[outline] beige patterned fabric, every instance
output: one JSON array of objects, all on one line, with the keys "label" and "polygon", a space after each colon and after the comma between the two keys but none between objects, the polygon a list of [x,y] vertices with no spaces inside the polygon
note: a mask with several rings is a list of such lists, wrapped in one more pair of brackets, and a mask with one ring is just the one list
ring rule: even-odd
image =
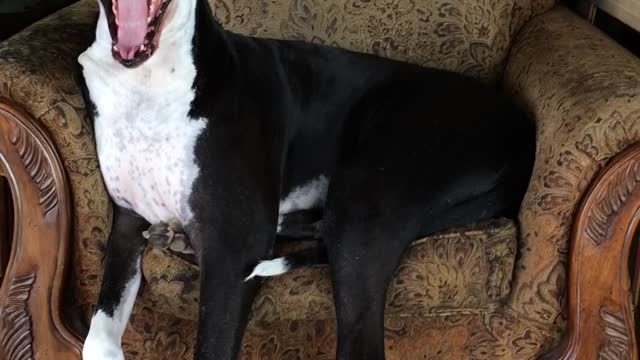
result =
[{"label": "beige patterned fabric", "polygon": [[563,304],[568,248],[573,214],[584,191],[597,171],[613,156],[631,144],[640,140],[640,60],[613,42],[599,31],[565,9],[558,8],[530,21],[525,27],[514,44],[505,75],[504,84],[508,92],[526,108],[537,121],[538,147],[533,175],[520,218],[522,233],[513,290],[510,297],[509,305],[526,317],[548,324],[557,321]]},{"label": "beige patterned fabric", "polygon": [[[456,230],[416,241],[410,248],[401,263],[387,293],[386,315],[395,316],[422,316],[449,309],[476,309],[503,302],[509,294],[516,249],[516,228],[511,221],[499,220],[474,227]],[[327,267],[301,269],[265,281],[253,305],[252,318],[263,321],[335,319],[331,285]],[[193,320],[197,319],[199,288],[197,267],[190,262],[160,250],[148,249],[143,260],[143,273],[147,283],[141,302],[158,311],[170,313],[179,317]]]},{"label": "beige patterned fabric", "polygon": [[[534,359],[542,347],[548,346],[559,334],[552,334],[535,323],[530,322],[510,313],[505,315],[490,308],[475,310],[457,309],[426,316],[403,317],[399,316],[387,316],[385,320],[385,345],[387,360],[421,360],[425,359],[454,360]],[[241,360],[285,360],[310,359],[327,360],[335,358],[335,321],[331,319],[318,320],[251,321],[245,335],[240,356]],[[192,359],[196,334],[195,322],[180,319],[143,307],[133,315],[123,342],[127,359],[162,360],[183,360]]]},{"label": "beige patterned fabric", "polygon": [[293,39],[339,47],[433,67],[455,71],[490,81],[497,79],[502,72],[512,37],[527,19],[550,8],[553,4],[552,0],[332,0],[209,0],[216,15],[227,29],[244,34],[283,39]]},{"label": "beige patterned fabric", "polygon": [[[567,10],[558,8],[528,21],[553,6],[551,0],[214,0],[216,14],[229,29],[261,36],[293,38],[335,45],[462,72],[488,80],[504,77],[503,85],[535,118],[538,125],[538,153],[533,176],[520,218],[522,234],[511,292],[508,287],[514,252],[507,239],[491,242],[511,225],[499,222],[481,229],[440,235],[413,247],[398,272],[389,293],[385,343],[389,359],[532,359],[557,340],[563,321],[561,312],[571,216],[581,195],[597,170],[612,156],[640,138],[640,62]],[[28,111],[48,129],[63,159],[72,188],[74,204],[73,277],[74,303],[68,304],[88,321],[98,290],[101,259],[110,224],[110,204],[99,173],[91,130],[78,85],[80,76],[75,58],[91,41],[96,8],[94,0],[86,0],[57,13],[0,44],[0,95]],[[302,271],[267,282],[254,308],[254,314],[243,343],[242,359],[332,359],[335,347],[334,322],[327,279],[320,268]],[[148,252],[145,257],[146,285],[123,340],[128,359],[190,359],[195,337],[195,312],[197,267],[170,254]]]}]

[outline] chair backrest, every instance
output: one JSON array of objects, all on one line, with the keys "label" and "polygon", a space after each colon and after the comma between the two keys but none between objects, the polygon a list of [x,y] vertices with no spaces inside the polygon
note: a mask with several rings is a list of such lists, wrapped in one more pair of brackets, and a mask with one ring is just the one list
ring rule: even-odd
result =
[{"label": "chair backrest", "polygon": [[226,29],[236,32],[261,37],[302,40],[336,46],[356,51],[369,53],[428,66],[455,71],[490,81],[495,80],[501,75],[512,37],[529,18],[550,8],[555,0],[210,0],[216,16]]}]

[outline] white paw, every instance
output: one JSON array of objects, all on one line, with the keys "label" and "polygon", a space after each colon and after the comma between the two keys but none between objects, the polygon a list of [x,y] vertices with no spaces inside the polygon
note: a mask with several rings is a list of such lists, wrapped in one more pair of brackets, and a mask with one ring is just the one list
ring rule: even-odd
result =
[{"label": "white paw", "polygon": [[245,278],[245,282],[257,276],[262,277],[269,277],[283,274],[291,270],[289,263],[285,257],[275,258],[276,259],[260,261],[249,276]]},{"label": "white paw", "polygon": [[84,344],[83,349],[83,360],[125,360],[124,355],[122,349],[116,344],[106,339],[99,339],[95,337],[88,337]]}]

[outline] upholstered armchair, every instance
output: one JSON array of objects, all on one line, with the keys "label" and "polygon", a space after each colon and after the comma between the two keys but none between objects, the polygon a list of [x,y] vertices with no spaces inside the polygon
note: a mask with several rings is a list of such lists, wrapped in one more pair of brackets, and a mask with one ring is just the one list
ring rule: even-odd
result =
[{"label": "upholstered armchair", "polygon": [[[262,37],[302,39],[469,74],[500,87],[525,109],[537,124],[537,155],[534,172],[518,219],[498,219],[418,240],[410,247],[387,293],[385,345],[388,359],[529,359],[541,356],[551,359],[637,359],[634,310],[638,289],[632,259],[640,211],[640,61],[580,18],[550,0],[211,0],[218,19],[230,30]],[[80,71],[75,58],[90,44],[97,12],[96,0],[83,0],[35,24],[0,45],[0,259],[0,358],[10,360],[35,359],[79,359],[81,345],[98,293],[102,257],[111,222],[111,205],[102,181],[90,123],[80,89]],[[330,283],[325,267],[304,269],[265,281],[254,306],[240,355],[244,359],[331,359],[335,350],[334,317]],[[144,283],[123,342],[127,359],[190,359],[193,353],[197,314],[198,268],[190,259],[150,248],[143,259]]]}]

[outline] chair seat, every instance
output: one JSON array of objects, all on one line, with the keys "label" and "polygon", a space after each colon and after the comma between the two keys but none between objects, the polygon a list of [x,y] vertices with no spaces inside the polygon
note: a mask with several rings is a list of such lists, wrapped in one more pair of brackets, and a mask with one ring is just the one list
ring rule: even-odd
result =
[{"label": "chair seat", "polygon": [[[387,293],[386,315],[401,317],[427,316],[440,311],[466,309],[471,310],[485,308],[491,304],[503,302],[509,294],[517,246],[516,228],[513,221],[499,219],[489,222],[449,231],[420,239],[411,244],[398,268]],[[296,270],[280,276],[266,279],[253,304],[252,319],[258,321],[306,320],[335,319],[331,283],[327,266],[316,266]],[[192,262],[168,251],[148,248],[143,259],[143,272],[146,282],[141,300],[143,304],[157,311],[192,320],[197,319],[199,287],[198,279],[199,273],[198,267]],[[292,244],[279,245],[278,254],[292,251]]]}]

